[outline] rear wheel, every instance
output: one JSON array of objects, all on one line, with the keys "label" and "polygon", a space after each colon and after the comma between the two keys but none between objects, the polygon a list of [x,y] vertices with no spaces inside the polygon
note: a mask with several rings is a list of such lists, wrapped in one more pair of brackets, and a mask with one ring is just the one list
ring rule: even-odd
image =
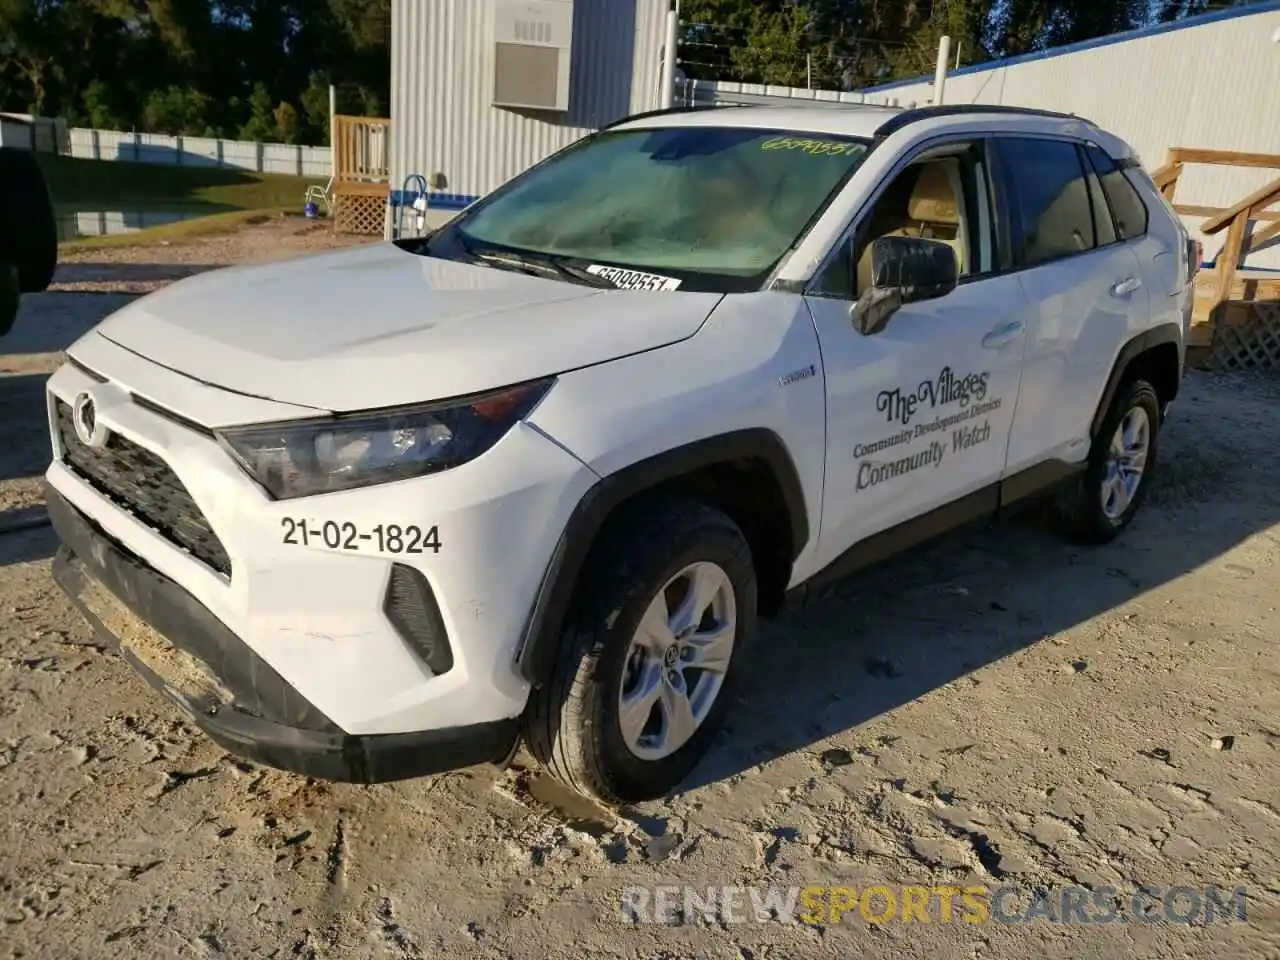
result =
[{"label": "rear wheel", "polygon": [[629,511],[606,531],[571,608],[559,660],[548,683],[533,692],[526,718],[526,735],[532,754],[557,778],[579,792],[606,802],[634,802],[664,795],[678,785],[703,757],[730,703],[737,662],[756,627],[756,581],[749,548],[739,528],[725,514],[696,502],[664,499]]},{"label": "rear wheel", "polygon": [[1051,506],[1056,528],[1070,539],[1084,543],[1104,543],[1114,538],[1130,523],[1141,505],[1156,465],[1157,442],[1161,421],[1161,405],[1155,389],[1147,381],[1135,380],[1122,385],[1093,443],[1086,469],[1079,479],[1060,493]]}]

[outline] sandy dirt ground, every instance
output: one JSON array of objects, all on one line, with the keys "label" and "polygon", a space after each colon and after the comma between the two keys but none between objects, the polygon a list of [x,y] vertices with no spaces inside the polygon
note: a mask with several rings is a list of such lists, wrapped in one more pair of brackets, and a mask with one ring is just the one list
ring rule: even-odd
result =
[{"label": "sandy dirt ground", "polygon": [[[1029,516],[945,540],[860,578],[765,630],[729,726],[706,761],[676,797],[636,809],[603,811],[563,795],[518,757],[514,765],[372,788],[314,782],[233,760],[204,739],[93,636],[48,578],[55,538],[43,523],[37,479],[48,458],[40,389],[65,345],[128,298],[191,270],[332,246],[328,234],[285,222],[186,247],[102,251],[69,258],[53,292],[30,298],[0,357],[0,805],[6,812],[0,855],[0,957],[607,958],[1257,958],[1280,957],[1280,564],[1280,380],[1192,373],[1164,435],[1159,478],[1146,509],[1119,543],[1087,551],[1060,544]],[[929,920],[871,922],[885,911],[881,895],[821,924],[749,919],[752,891],[871,886],[1012,890],[986,923],[943,917],[932,900]],[[1106,900],[1115,889],[1120,913],[1110,924],[1099,907],[1053,921],[1005,922],[1040,895],[1086,888]],[[619,907],[635,887],[687,909],[650,922],[626,922]],[[727,910],[703,916],[680,887],[749,887]],[[1206,887],[1246,892],[1246,917],[1192,909]],[[1158,899],[1175,885],[1185,888],[1170,913]],[[1158,892],[1135,904],[1131,892],[1145,885]]]}]

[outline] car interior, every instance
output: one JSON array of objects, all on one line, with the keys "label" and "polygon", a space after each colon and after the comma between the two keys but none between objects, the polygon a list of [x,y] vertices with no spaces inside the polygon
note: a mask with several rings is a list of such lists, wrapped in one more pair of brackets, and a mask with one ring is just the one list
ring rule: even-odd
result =
[{"label": "car interior", "polygon": [[911,164],[891,183],[875,205],[858,238],[856,293],[860,293],[872,283],[872,244],[875,239],[888,236],[916,237],[946,243],[955,251],[959,275],[965,275],[968,262],[968,230],[964,228],[964,197],[960,160],[955,157],[944,157]]}]

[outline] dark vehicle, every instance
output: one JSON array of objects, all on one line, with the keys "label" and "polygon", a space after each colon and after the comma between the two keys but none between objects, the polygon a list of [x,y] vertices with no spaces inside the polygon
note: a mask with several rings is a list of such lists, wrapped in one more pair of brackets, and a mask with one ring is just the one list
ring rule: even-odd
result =
[{"label": "dark vehicle", "polygon": [[52,279],[57,261],[57,238],[56,223],[46,182],[34,154],[23,150],[0,148],[0,337],[9,332],[15,319],[21,294],[45,291]]}]

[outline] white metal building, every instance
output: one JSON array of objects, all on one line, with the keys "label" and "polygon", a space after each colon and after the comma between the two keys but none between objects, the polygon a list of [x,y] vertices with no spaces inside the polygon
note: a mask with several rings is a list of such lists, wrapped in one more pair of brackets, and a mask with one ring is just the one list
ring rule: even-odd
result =
[{"label": "white metal building", "polygon": [[[619,117],[659,106],[667,0],[392,0],[392,189],[398,190],[408,174],[443,174],[447,186],[432,198],[432,206],[460,208],[571,141]],[[949,72],[943,93],[945,103],[995,103],[1045,108],[1086,116],[1133,143],[1149,170],[1161,165],[1169,147],[1182,147],[1280,154],[1280,41],[1280,0],[1267,1]],[[933,102],[932,75],[848,93],[723,82],[677,84],[677,98],[685,102],[766,102],[808,100],[829,104],[872,102],[911,106]],[[1273,169],[1189,165],[1178,184],[1178,203],[1225,207],[1280,174]],[[1280,246],[1251,255],[1247,266],[1280,269]],[[1207,257],[1215,254],[1226,236],[1203,237]]]},{"label": "white metal building", "polygon": [[461,207],[548,155],[615,119],[659,106],[668,0],[392,0],[391,189],[399,191],[408,175],[444,175],[444,190],[431,196],[432,207]]},{"label": "white metal building", "polygon": [[[1168,148],[1210,149],[1280,155],[1280,39],[1280,0],[1214,11],[1184,20],[948,72],[943,91],[944,103],[992,103],[1043,108],[1083,116],[1120,135],[1135,147],[1149,171],[1163,165]],[[690,83],[682,93],[686,101],[768,102],[804,100],[885,103],[910,107],[933,102],[933,75],[869,88],[855,94],[733,83]],[[1178,183],[1177,202],[1212,207],[1228,206],[1280,175],[1276,169],[1189,165]],[[1280,246],[1250,255],[1247,266],[1272,270],[1280,268]],[[1203,238],[1207,258],[1217,254],[1226,232]],[[1187,225],[1194,230],[1204,218],[1185,217]]]}]

